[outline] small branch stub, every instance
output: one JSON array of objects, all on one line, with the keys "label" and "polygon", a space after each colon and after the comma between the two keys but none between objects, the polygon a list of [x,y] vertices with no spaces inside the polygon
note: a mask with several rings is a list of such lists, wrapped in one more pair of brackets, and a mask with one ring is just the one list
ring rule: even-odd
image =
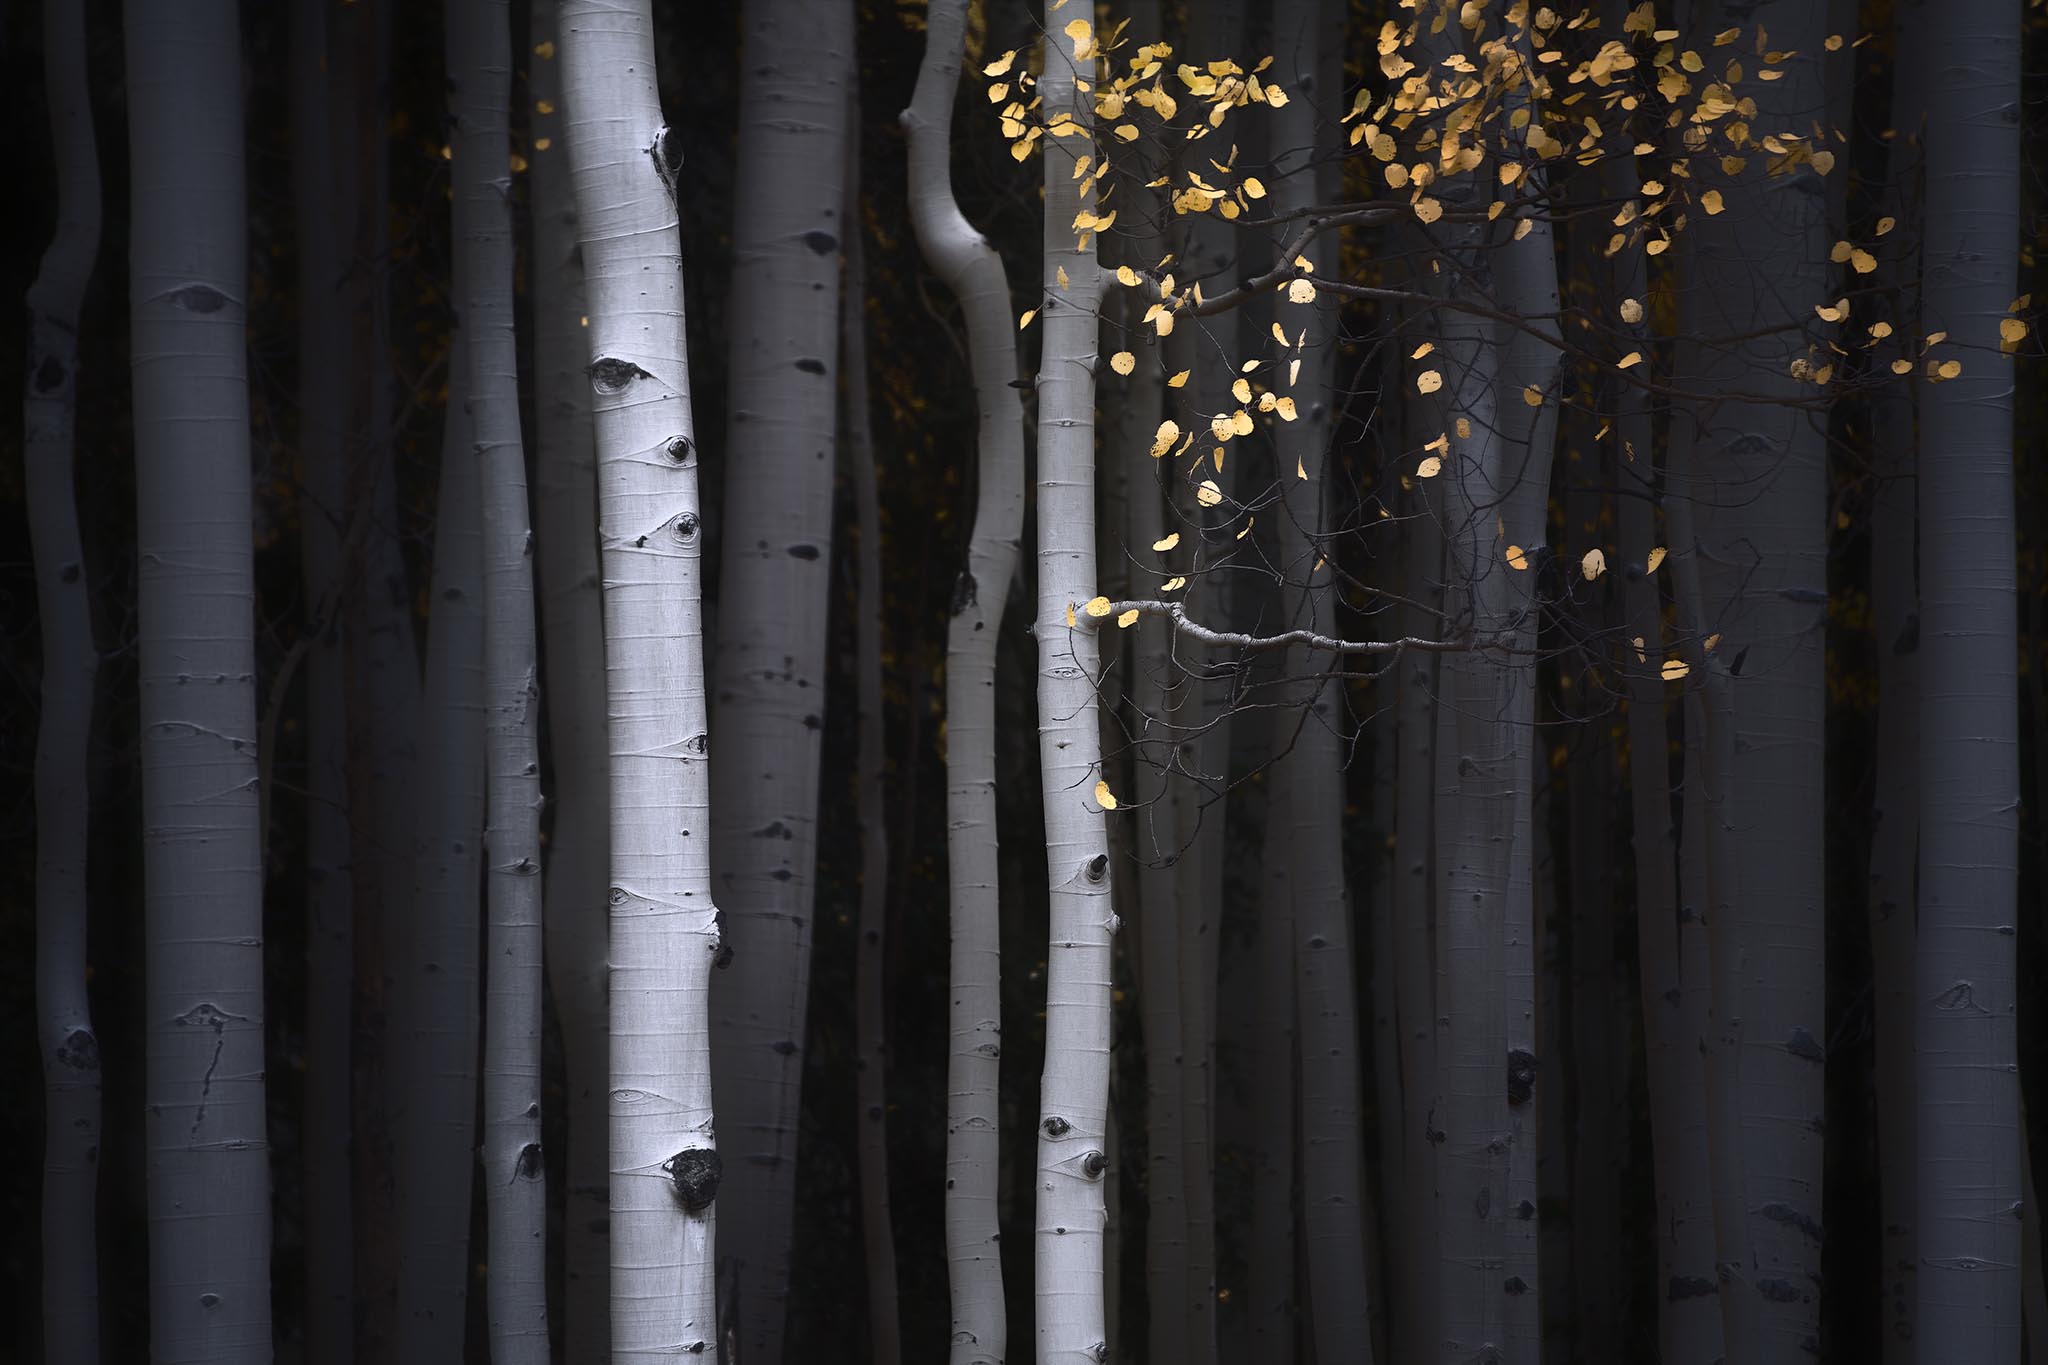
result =
[{"label": "small branch stub", "polygon": [[663,1164],[663,1169],[672,1180],[676,1197],[685,1209],[692,1212],[701,1212],[714,1202],[722,1176],[722,1162],[717,1150],[708,1148],[691,1148],[680,1151]]}]

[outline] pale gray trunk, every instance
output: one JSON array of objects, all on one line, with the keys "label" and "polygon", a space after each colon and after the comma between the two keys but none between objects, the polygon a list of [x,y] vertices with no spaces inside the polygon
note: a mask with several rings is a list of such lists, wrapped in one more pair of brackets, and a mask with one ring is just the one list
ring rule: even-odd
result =
[{"label": "pale gray trunk", "polygon": [[396,1358],[405,1365],[433,1365],[458,1357],[462,1349],[468,1281],[472,1174],[476,1158],[477,981],[484,790],[483,594],[479,466],[473,455],[466,401],[466,338],[459,328],[450,341],[449,398],[444,418],[416,794],[413,894],[394,993],[392,1064],[397,1262]]},{"label": "pale gray trunk", "polygon": [[1924,386],[1920,400],[1919,530],[1923,631],[1919,683],[1919,923],[1914,955],[1918,1311],[1917,1360],[2015,1360],[2020,1355],[2020,1106],[2015,1033],[2015,942],[2019,804],[2012,362],[1995,348],[2017,288],[2020,194],[2020,15],[1996,0],[1969,0],[1945,6],[1928,33],[1923,314],[1927,327],[1948,332],[1961,349],[1961,376]]},{"label": "pale gray trunk", "polygon": [[89,758],[97,662],[74,488],[79,316],[101,237],[101,195],[87,68],[86,22],[83,7],[67,0],[47,0],[42,9],[44,74],[57,177],[55,230],[29,294],[28,378],[24,398],[24,472],[43,653],[35,772],[36,836],[36,1006],[45,1088],[41,1238],[44,1357],[52,1365],[95,1365],[99,1358],[96,1188],[102,1111],[100,1050],[87,998]]},{"label": "pale gray trunk", "polygon": [[540,1138],[542,937],[539,827],[538,666],[533,597],[532,542],[517,383],[509,119],[511,44],[509,0],[454,0],[447,15],[455,250],[466,258],[457,297],[463,329],[471,444],[481,488],[485,693],[487,952],[483,1071],[482,1156],[487,1217],[487,1316],[491,1356],[499,1364],[547,1362],[545,1184]]},{"label": "pale gray trunk", "polygon": [[745,4],[731,302],[730,430],[714,704],[723,745],[712,774],[720,818],[713,832],[718,888],[735,957],[715,990],[718,1105],[734,1160],[726,1248],[736,1267],[747,1365],[779,1365],[789,1296],[792,1224],[809,974],[832,527],[836,363],[847,85],[855,58],[850,0],[750,0]]},{"label": "pale gray trunk", "polygon": [[1004,1358],[1007,1337],[998,1226],[1000,1019],[998,849],[995,776],[995,668],[1005,602],[1016,567],[1024,508],[1024,435],[1009,287],[1000,256],[959,212],[950,181],[951,123],[967,24],[967,0],[944,0],[931,6],[918,83],[902,119],[908,133],[911,217],[922,253],[961,304],[979,416],[974,520],[948,626],[946,676],[947,841],[951,906],[946,1193],[946,1246],[952,1307],[951,1365],[995,1365]]},{"label": "pale gray trunk", "polygon": [[[1038,598],[1037,611],[1039,746],[1050,906],[1045,1055],[1038,1122],[1035,1242],[1038,1365],[1080,1365],[1105,1359],[1103,1175],[1106,1169],[1112,946],[1115,929],[1100,754],[1098,622],[1084,608],[1096,595],[1094,413],[1100,273],[1093,234],[1073,227],[1077,214],[1095,209],[1095,195],[1073,173],[1091,138],[1052,135],[1044,138],[1043,269],[1040,300],[1043,350],[1038,378]],[[1077,88],[1078,68],[1093,80],[1093,60],[1073,56],[1077,42],[1049,36],[1039,89],[1044,117],[1092,129],[1092,99]]]},{"label": "pale gray trunk", "polygon": [[720,947],[719,916],[712,897],[707,717],[701,601],[703,524],[687,361],[683,281],[675,190],[682,167],[678,136],[661,118],[649,0],[562,0],[559,17],[565,123],[590,309],[587,342],[598,467],[609,751],[610,889],[609,1091],[611,1348],[619,1365],[651,1365],[717,1349],[716,1200],[723,1169],[713,1126],[709,995],[713,963]]},{"label": "pale gray trunk", "polygon": [[[1804,1361],[1818,1340],[1821,1278],[1824,1038],[1824,628],[1827,613],[1825,419],[1781,404],[1737,400],[1700,412],[1699,466],[1713,481],[1687,491],[1700,500],[1708,609],[1727,636],[1719,653],[1744,662],[1727,673],[1735,727],[1725,803],[1737,849],[1729,905],[1741,917],[1740,1102],[1751,1260],[1733,1270],[1758,1300],[1760,1365]],[[1688,388],[1805,399],[1818,391],[1790,374],[1810,340],[1800,330],[1829,286],[1825,186],[1810,166],[1772,177],[1759,149],[1738,174],[1711,171],[1696,184],[1724,191],[1728,211],[1689,219],[1696,275],[1685,282],[1689,336],[1749,338],[1733,344],[1684,348],[1682,381]],[[1772,48],[1791,51],[1780,80],[1754,84],[1756,130],[1807,136],[1827,112],[1822,80],[1827,7],[1812,0],[1723,1],[1711,28],[1741,25],[1747,44],[1761,30]]]},{"label": "pale gray trunk", "polygon": [[262,874],[259,820],[251,486],[245,342],[246,265],[239,13],[227,0],[166,6],[139,0],[125,7],[132,203],[130,270],[139,596],[138,629],[146,961],[145,1157],[148,1189],[152,1357],[165,1365],[270,1360],[270,1157],[265,1127]]},{"label": "pale gray trunk", "polygon": [[[1297,1357],[1296,1205],[1297,1149],[1304,1136],[1297,1107],[1296,860],[1290,784],[1295,781],[1296,765],[1283,761],[1266,770],[1268,794],[1255,951],[1254,1040],[1251,1047],[1253,1103],[1260,1118],[1249,1154],[1253,1196],[1249,1263],[1248,1345],[1260,1361],[1289,1362]],[[1274,753],[1285,754],[1298,743],[1303,717],[1291,709],[1276,710],[1270,730]]]},{"label": "pale gray trunk", "polygon": [[563,1324],[567,1360],[600,1362],[609,1356],[608,1249],[607,873],[609,812],[603,620],[597,530],[596,454],[590,414],[589,347],[583,322],[588,310],[566,133],[557,0],[535,0],[529,30],[532,139],[535,507],[546,707],[554,781],[553,818],[545,863],[544,917],[547,970],[562,1031],[566,1072],[567,1126]]}]

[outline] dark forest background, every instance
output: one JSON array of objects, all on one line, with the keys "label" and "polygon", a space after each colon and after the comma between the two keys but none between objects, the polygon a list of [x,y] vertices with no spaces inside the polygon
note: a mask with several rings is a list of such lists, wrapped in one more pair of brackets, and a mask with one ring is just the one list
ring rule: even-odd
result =
[{"label": "dark forest background", "polygon": [[[903,1330],[914,1358],[933,1358],[948,1330],[942,1217],[947,945],[941,694],[946,610],[967,534],[975,413],[958,319],[911,240],[900,126],[923,46],[921,3],[860,6],[861,139],[875,425],[882,495],[888,743],[890,1142]],[[1624,725],[1617,697],[1561,650],[1545,668],[1547,863],[1539,862],[1542,970],[1563,999],[1550,1093],[1585,1159],[1542,1173],[1546,1327],[1557,1359],[1648,1359],[1656,1350],[1653,1210],[1634,939]],[[99,1213],[109,1358],[145,1359],[148,1330],[142,1166],[141,882],[135,696],[134,480],[127,394],[127,157],[119,3],[87,0],[106,227],[81,330],[78,493],[101,660],[92,780],[92,1006],[104,1044],[106,1119]],[[304,975],[301,696],[283,677],[308,621],[296,536],[294,224],[285,3],[243,5],[249,163],[250,363],[263,714],[273,801],[267,852],[269,1099],[275,1204],[274,1302],[281,1360],[302,1334],[301,1105]],[[1857,457],[1867,413],[1851,398],[1834,415],[1829,621],[1827,1242],[1823,1356],[1847,1362],[1876,1356],[1877,1230],[1867,905],[1877,642],[1868,608],[1870,473]],[[857,1357],[867,1310],[859,1261],[852,969],[860,862],[855,804],[851,498],[843,487],[818,867],[817,925],[803,1094],[792,1359]],[[34,727],[40,666],[17,415],[0,423],[0,1097],[0,1323],[0,1359],[35,1359],[41,1089],[33,1009]],[[392,302],[403,531],[423,619],[451,304],[442,18],[438,3],[399,6],[389,115],[392,254],[378,265]],[[718,506],[726,467],[725,357],[738,75],[738,5],[657,4],[664,109],[682,136],[687,172],[681,203],[695,400],[708,506]],[[2048,1149],[2041,983],[2048,980],[2042,913],[2048,873],[2042,745],[2048,738],[2048,413],[2038,345],[2017,355],[2023,822],[2020,1039],[2036,1155]],[[1018,580],[1006,629],[999,757],[1004,871],[1005,1134],[1029,1132],[1041,1062],[1045,914],[1027,594]],[[21,300],[52,227],[55,194],[41,76],[38,5],[0,2],[0,127],[11,190],[0,223],[0,299]],[[1003,251],[1014,282],[1037,279],[1038,166],[1013,163],[993,131],[980,88],[963,84],[953,176],[965,212]],[[1249,1111],[1251,1080],[1225,1010],[1219,1042],[1219,1285],[1243,1278],[1251,1178],[1229,1135]],[[1893,54],[1887,0],[1865,0],[1849,172],[1851,221],[1874,216]],[[1384,762],[1366,742],[1353,755],[1346,838],[1361,914],[1372,914],[1387,824]],[[1032,1258],[1030,1149],[1006,1141],[1004,1190],[1013,1357],[1027,1354]],[[2030,83],[2024,121],[2027,221],[2022,288],[2048,296],[2048,100]],[[1259,802],[1232,802],[1224,958],[1256,899]],[[1334,477],[1369,491],[1384,455],[1357,419],[1339,423]],[[1561,447],[1555,496],[1604,517],[1598,473]],[[979,51],[994,54],[1032,37],[1027,7],[993,4]],[[0,374],[22,374],[25,336],[18,304],[0,333]],[[2028,81],[2048,66],[2048,24],[2035,12],[2027,34]],[[1348,71],[1361,70],[1379,15],[1349,28]],[[1117,1218],[1134,1229],[1144,1210],[1137,1180],[1124,1180]],[[560,1125],[560,1040],[550,1031],[550,1122]],[[469,1349],[483,1359],[481,1266]],[[1386,703],[1361,681],[1351,699],[1361,717]],[[1119,1036],[1136,1037],[1135,1004],[1120,996]],[[1143,1315],[1125,1312],[1120,1339],[1133,1350]],[[1374,382],[1359,347],[1339,371]],[[1119,1128],[1127,1148],[1143,1131],[1127,1108]],[[1134,1302],[1141,1272],[1127,1253],[1123,1272]],[[513,116],[526,109],[522,44]],[[1346,401],[1368,411],[1376,395],[1361,386]]]}]

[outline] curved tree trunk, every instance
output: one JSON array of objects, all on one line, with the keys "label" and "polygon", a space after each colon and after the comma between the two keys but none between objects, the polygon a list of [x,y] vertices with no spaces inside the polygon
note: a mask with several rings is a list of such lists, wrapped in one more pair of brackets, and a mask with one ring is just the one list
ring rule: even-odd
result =
[{"label": "curved tree trunk", "polygon": [[2015,1026],[2019,771],[2013,451],[2013,365],[1995,346],[2016,290],[2020,200],[2020,15],[1994,0],[1946,5],[1928,36],[1923,316],[1928,327],[1947,331],[1964,349],[1961,377],[1927,385],[1922,393],[1919,492],[1922,610],[1919,729],[1919,918],[1915,964],[1918,1360],[2014,1360],[2020,1356],[2020,1107]]},{"label": "curved tree trunk", "polygon": [[[1103,1243],[1111,1007],[1111,952],[1114,932],[1097,691],[1100,649],[1095,620],[1083,608],[1096,594],[1094,410],[1100,275],[1093,233],[1074,229],[1076,215],[1094,209],[1094,193],[1073,172],[1091,138],[1055,134],[1044,137],[1044,270],[1041,287],[1042,360],[1038,378],[1038,712],[1050,908],[1045,1060],[1040,1090],[1036,1239],[1037,1359],[1040,1365],[1080,1365],[1106,1358]],[[1076,38],[1048,37],[1039,91],[1047,123],[1092,128],[1092,100],[1077,88],[1077,74],[1093,81],[1093,33]]]},{"label": "curved tree trunk", "polygon": [[464,326],[468,408],[482,496],[486,794],[487,946],[482,1149],[488,1237],[487,1316],[492,1359],[502,1365],[544,1365],[548,1358],[544,1168],[540,1146],[540,1051],[542,975],[537,655],[532,572],[532,540],[519,405],[513,295],[514,253],[508,129],[512,56],[509,0],[454,0],[447,15],[449,81],[451,86],[455,250],[467,257],[458,302]]},{"label": "curved tree trunk", "polygon": [[910,147],[910,209],[921,252],[961,303],[979,412],[974,522],[948,628],[946,675],[948,860],[951,902],[950,995],[946,1180],[946,1248],[952,1299],[951,1365],[995,1365],[1004,1358],[1007,1337],[997,1214],[1000,1139],[998,1105],[1000,1040],[998,847],[995,784],[995,677],[997,644],[1023,527],[1024,436],[1009,288],[1001,258],[959,211],[950,183],[951,122],[967,22],[967,0],[940,0],[929,11],[925,52],[910,106],[903,115]]},{"label": "curved tree trunk", "polygon": [[553,776],[553,823],[547,847],[544,920],[547,970],[563,1035],[566,1068],[567,1124],[563,1328],[567,1359],[580,1365],[609,1357],[608,1248],[607,866],[609,818],[602,599],[597,533],[596,455],[590,415],[589,349],[582,321],[588,309],[565,132],[557,0],[535,0],[529,30],[535,131],[532,139],[535,506],[546,700]]},{"label": "curved tree trunk", "polygon": [[99,246],[101,223],[99,172],[87,72],[84,8],[67,0],[47,0],[43,7],[44,74],[57,170],[56,230],[29,295],[28,381],[24,401],[24,469],[42,646],[42,676],[35,773],[36,830],[36,1003],[46,1088],[41,1227],[44,1355],[50,1365],[95,1365],[99,1358],[96,1190],[102,1110],[100,1052],[87,997],[89,757],[97,663],[74,487],[79,315]]},{"label": "curved tree trunk", "polygon": [[132,184],[130,274],[139,575],[139,669],[147,970],[146,1160],[148,1177],[152,1356],[165,1364],[270,1360],[270,1184],[265,1123],[262,877],[259,812],[249,429],[245,346],[246,266],[239,12],[223,0],[168,6],[137,0],[125,6]]},{"label": "curved tree trunk", "polygon": [[610,758],[610,1272],[612,1360],[643,1365],[716,1350],[715,1202],[722,1169],[713,1126],[709,1017],[710,973],[721,943],[710,870],[708,747],[701,603],[703,521],[687,365],[682,266],[674,189],[682,161],[676,135],[661,121],[648,0],[563,0],[559,16],[565,122],[589,299],[589,374],[597,451]]},{"label": "curved tree trunk", "polygon": [[732,1162],[732,1218],[725,1245],[736,1271],[747,1365],[780,1365],[787,1308],[810,958],[832,525],[840,248],[843,240],[845,92],[855,54],[850,0],[748,0],[743,9],[743,59],[731,301],[730,436],[715,681],[721,758],[713,767],[717,885],[735,955],[732,969],[716,987],[717,1101]]}]

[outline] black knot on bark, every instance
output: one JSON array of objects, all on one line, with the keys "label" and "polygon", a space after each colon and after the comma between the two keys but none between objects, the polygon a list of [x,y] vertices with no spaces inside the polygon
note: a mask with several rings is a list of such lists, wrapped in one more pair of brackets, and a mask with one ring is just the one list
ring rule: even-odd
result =
[{"label": "black knot on bark", "polygon": [[191,312],[209,314],[221,311],[228,303],[227,297],[218,290],[204,285],[191,285],[174,292],[170,297],[177,306]]},{"label": "black knot on bark", "polygon": [[616,886],[609,889],[608,900],[610,904],[615,906],[624,905],[630,898],[628,893],[622,888]]},{"label": "black knot on bark", "polygon": [[680,435],[671,439],[665,448],[670,459],[677,464],[686,463],[694,448],[690,438]]},{"label": "black knot on bark", "polygon": [[1507,1076],[1507,1095],[1510,1106],[1519,1106],[1527,1103],[1531,1098],[1537,1070],[1537,1060],[1532,1053],[1522,1049],[1511,1049],[1508,1055]]},{"label": "black knot on bark", "polygon": [[1062,1117],[1055,1115],[1047,1118],[1043,1121],[1042,1128],[1047,1136],[1055,1138],[1062,1137],[1071,1131],[1071,1125]]},{"label": "black knot on bark", "polygon": [[1107,1158],[1101,1151],[1090,1151],[1083,1157],[1082,1168],[1085,1174],[1091,1179],[1099,1178],[1107,1169]]},{"label": "black knot on bark", "polygon": [[676,1197],[685,1209],[695,1212],[708,1208],[714,1202],[722,1176],[722,1162],[716,1149],[690,1148],[682,1150],[664,1162],[663,1169],[671,1179]]},{"label": "black knot on bark", "polygon": [[1085,873],[1087,880],[1093,883],[1099,883],[1104,879],[1108,866],[1108,859],[1106,854],[1099,854],[1089,860]]},{"label": "black knot on bark", "polygon": [[682,543],[688,543],[695,537],[700,525],[699,517],[693,512],[684,512],[675,519],[673,533],[676,540]]},{"label": "black knot on bark", "polygon": [[516,1163],[515,1174],[519,1179],[536,1180],[542,1176],[544,1166],[541,1146],[537,1143],[530,1143],[522,1148]]},{"label": "black knot on bark", "polygon": [[593,362],[589,367],[588,372],[598,393],[608,395],[615,395],[624,391],[638,378],[651,378],[647,371],[630,361],[614,357],[603,357]]}]

